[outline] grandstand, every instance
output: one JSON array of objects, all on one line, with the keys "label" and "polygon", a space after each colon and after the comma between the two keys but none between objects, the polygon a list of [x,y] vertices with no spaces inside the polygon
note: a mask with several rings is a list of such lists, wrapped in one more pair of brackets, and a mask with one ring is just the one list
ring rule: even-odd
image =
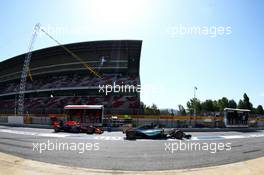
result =
[{"label": "grandstand", "polygon": [[[63,45],[79,56],[89,65],[100,74],[102,78],[97,77],[86,69],[79,61],[74,58],[59,46],[52,47],[39,50],[32,52],[32,59],[30,65],[30,69],[33,80],[28,77],[25,94],[25,108],[24,112],[28,112],[32,114],[61,114],[65,105],[75,104],[104,105],[106,114],[140,114],[140,92],[125,92],[105,94],[99,92],[99,85],[113,84],[114,82],[117,84],[140,85],[140,77],[139,73],[140,63],[140,57],[142,41],[138,40],[110,40],[108,41],[98,41],[78,43]],[[23,54],[0,62],[0,113],[5,114],[12,114],[16,113],[20,78],[25,54]]]}]

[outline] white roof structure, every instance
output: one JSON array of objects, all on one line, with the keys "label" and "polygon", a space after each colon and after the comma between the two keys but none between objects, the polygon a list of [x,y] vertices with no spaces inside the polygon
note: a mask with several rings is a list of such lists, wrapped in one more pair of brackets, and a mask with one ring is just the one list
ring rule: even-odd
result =
[{"label": "white roof structure", "polygon": [[102,109],[103,107],[103,105],[67,105],[63,108],[66,109]]},{"label": "white roof structure", "polygon": [[238,111],[245,112],[249,112],[252,111],[247,109],[243,109],[229,108],[224,108],[224,111],[229,111],[227,110],[232,111]]}]

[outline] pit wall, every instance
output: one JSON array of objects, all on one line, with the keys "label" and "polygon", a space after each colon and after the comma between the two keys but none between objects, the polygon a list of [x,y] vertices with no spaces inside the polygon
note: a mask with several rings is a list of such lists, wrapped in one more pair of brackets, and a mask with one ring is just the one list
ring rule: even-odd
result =
[{"label": "pit wall", "polygon": [[[224,117],[222,116],[218,117],[212,116],[166,116],[144,115],[117,115],[118,120],[119,119],[132,119],[132,122],[134,126],[138,126],[146,124],[154,123],[158,123],[165,126],[166,127],[177,127],[181,128],[194,127],[220,127],[218,128],[224,127]],[[24,124],[31,124],[50,125],[51,123],[51,118],[54,117],[58,118],[60,120],[65,121],[67,117],[63,114],[59,114],[39,115],[31,114],[29,115],[24,116]],[[249,122],[249,126],[252,127],[264,127],[264,116],[259,116],[257,117],[250,117]],[[3,115],[0,115],[0,123],[8,123],[8,116],[15,116],[12,114],[9,115],[7,114]]]},{"label": "pit wall", "polygon": [[[220,127],[218,128],[224,127],[224,117],[222,116],[214,117],[216,116],[167,116],[147,115],[117,115],[118,118],[122,119],[131,118],[133,122],[134,125],[136,126],[153,123],[158,123],[165,126],[166,127],[177,127],[181,128],[194,127]],[[264,127],[264,116],[259,116],[257,117],[250,117],[248,123],[250,128],[251,127]]]}]

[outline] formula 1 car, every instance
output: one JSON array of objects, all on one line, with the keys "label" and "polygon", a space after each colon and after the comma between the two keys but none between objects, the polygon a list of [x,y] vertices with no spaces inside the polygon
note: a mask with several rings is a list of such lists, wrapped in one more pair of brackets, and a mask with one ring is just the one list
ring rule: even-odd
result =
[{"label": "formula 1 car", "polygon": [[60,131],[68,132],[79,133],[80,131],[80,124],[78,122],[74,121],[66,121],[65,123],[62,121],[58,121],[60,122],[53,122],[53,125],[52,123],[55,132],[62,132]]},{"label": "formula 1 car", "polygon": [[132,128],[125,131],[126,135],[126,139],[130,140],[141,139],[167,139],[171,138],[176,139],[181,139],[185,138],[186,139],[190,139],[192,135],[188,135],[183,132],[184,131],[174,129],[170,129],[166,130],[158,125],[154,125],[152,124],[150,125],[144,125],[137,128],[133,129]]},{"label": "formula 1 car", "polygon": [[84,127],[85,126],[80,125],[80,123],[75,121],[66,121],[64,124],[63,121],[58,121],[60,122],[53,122],[54,131],[57,132],[62,132],[60,131],[76,133],[80,133],[95,134],[102,134],[104,132],[103,129],[92,126],[88,126]]}]

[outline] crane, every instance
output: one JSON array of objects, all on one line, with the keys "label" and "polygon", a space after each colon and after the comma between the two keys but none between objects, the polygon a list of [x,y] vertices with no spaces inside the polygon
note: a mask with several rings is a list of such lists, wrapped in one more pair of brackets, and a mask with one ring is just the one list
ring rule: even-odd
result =
[{"label": "crane", "polygon": [[100,74],[96,72],[93,68],[86,63],[76,54],[71,51],[66,47],[59,42],[59,41],[54,38],[42,28],[41,29],[40,23],[37,23],[34,28],[34,31],[30,41],[27,54],[25,55],[25,59],[23,64],[21,76],[20,80],[18,102],[18,114],[19,116],[23,116],[24,112],[24,102],[26,86],[27,78],[28,74],[29,76],[32,81],[32,76],[30,72],[30,64],[32,53],[33,47],[36,39],[39,32],[40,31],[42,32],[55,42],[61,47],[68,53],[82,64],[83,66],[97,77],[101,78]]},{"label": "crane", "polygon": [[29,67],[31,59],[33,47],[40,27],[40,23],[37,23],[34,28],[34,31],[31,39],[29,44],[28,53],[26,54],[22,70],[20,81],[19,91],[18,102],[18,115],[21,116],[23,115],[24,111],[24,100],[26,85],[27,76],[29,73]]}]

